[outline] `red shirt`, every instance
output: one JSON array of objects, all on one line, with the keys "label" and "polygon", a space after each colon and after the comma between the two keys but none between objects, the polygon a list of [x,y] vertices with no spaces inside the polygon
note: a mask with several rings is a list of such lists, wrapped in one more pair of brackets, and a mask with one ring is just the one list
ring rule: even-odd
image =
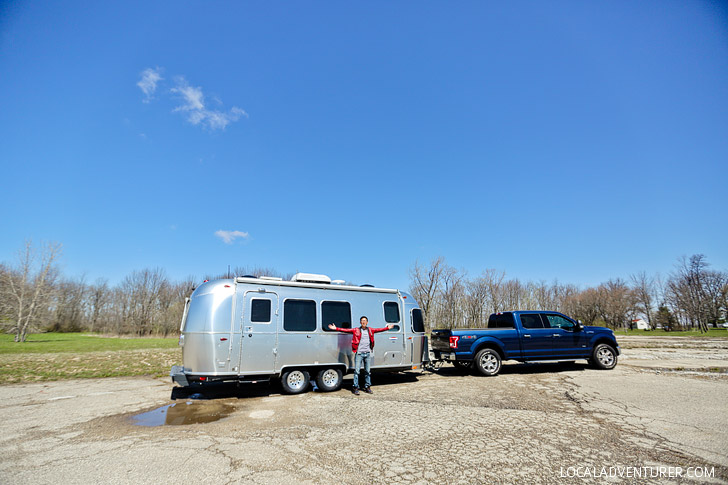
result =
[{"label": "red shirt", "polygon": [[[354,353],[356,353],[361,339],[361,327],[352,329],[346,328],[342,328],[336,327],[336,331],[348,333],[353,333],[352,344],[352,349]],[[375,328],[367,327],[369,333],[370,343],[370,347],[374,350],[374,334],[380,332],[389,330],[388,327],[379,328]]]}]

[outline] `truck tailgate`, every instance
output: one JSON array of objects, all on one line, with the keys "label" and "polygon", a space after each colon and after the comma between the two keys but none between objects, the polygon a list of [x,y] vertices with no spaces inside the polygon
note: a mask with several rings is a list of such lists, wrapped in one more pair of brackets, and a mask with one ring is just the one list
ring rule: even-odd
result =
[{"label": "truck tailgate", "polygon": [[450,351],[450,337],[452,333],[450,329],[437,329],[431,331],[431,346],[433,350],[442,351]]}]

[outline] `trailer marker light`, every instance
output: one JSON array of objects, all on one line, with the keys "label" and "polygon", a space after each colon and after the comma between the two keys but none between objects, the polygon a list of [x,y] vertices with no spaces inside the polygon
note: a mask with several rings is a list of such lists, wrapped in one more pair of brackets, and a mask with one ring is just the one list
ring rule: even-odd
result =
[{"label": "trailer marker light", "polygon": [[450,348],[455,349],[457,349],[458,345],[459,336],[451,336],[449,339],[449,344]]},{"label": "trailer marker light", "polygon": [[205,377],[200,377],[199,380],[201,381],[205,381],[208,379]]},{"label": "trailer marker light", "polygon": [[228,339],[223,337],[219,339],[221,340],[219,341],[227,341]]}]

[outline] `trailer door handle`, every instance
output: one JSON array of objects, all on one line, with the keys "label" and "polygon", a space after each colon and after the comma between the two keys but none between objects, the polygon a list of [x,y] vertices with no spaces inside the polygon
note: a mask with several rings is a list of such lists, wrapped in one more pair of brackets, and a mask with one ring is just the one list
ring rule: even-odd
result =
[{"label": "trailer door handle", "polygon": [[312,337],[309,335],[305,336],[310,339]]}]

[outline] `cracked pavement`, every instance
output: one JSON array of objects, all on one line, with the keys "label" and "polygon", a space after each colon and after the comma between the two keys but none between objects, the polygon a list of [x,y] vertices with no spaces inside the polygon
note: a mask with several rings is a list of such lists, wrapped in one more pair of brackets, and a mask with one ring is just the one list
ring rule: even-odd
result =
[{"label": "cracked pavement", "polygon": [[[560,476],[567,467],[657,466],[714,467],[716,476],[708,482],[728,483],[728,375],[720,372],[681,372],[668,360],[648,357],[665,353],[674,342],[627,348],[616,370],[596,371],[584,365],[506,364],[498,377],[486,378],[464,374],[447,365],[435,373],[373,374],[373,395],[354,396],[349,392],[350,376],[341,390],[333,393],[310,392],[294,396],[281,395],[277,385],[221,386],[195,400],[165,379],[125,378],[62,381],[5,386],[0,407],[4,416],[0,436],[0,483],[26,484],[61,483],[331,483],[541,483],[584,482],[588,480]],[[199,424],[148,426],[135,425],[133,416],[168,405],[167,422],[182,422],[219,414],[222,419]],[[701,368],[706,350],[726,360],[725,346],[692,344],[680,347],[679,359],[690,364],[685,369]],[[665,477],[663,483],[678,483]]]}]

